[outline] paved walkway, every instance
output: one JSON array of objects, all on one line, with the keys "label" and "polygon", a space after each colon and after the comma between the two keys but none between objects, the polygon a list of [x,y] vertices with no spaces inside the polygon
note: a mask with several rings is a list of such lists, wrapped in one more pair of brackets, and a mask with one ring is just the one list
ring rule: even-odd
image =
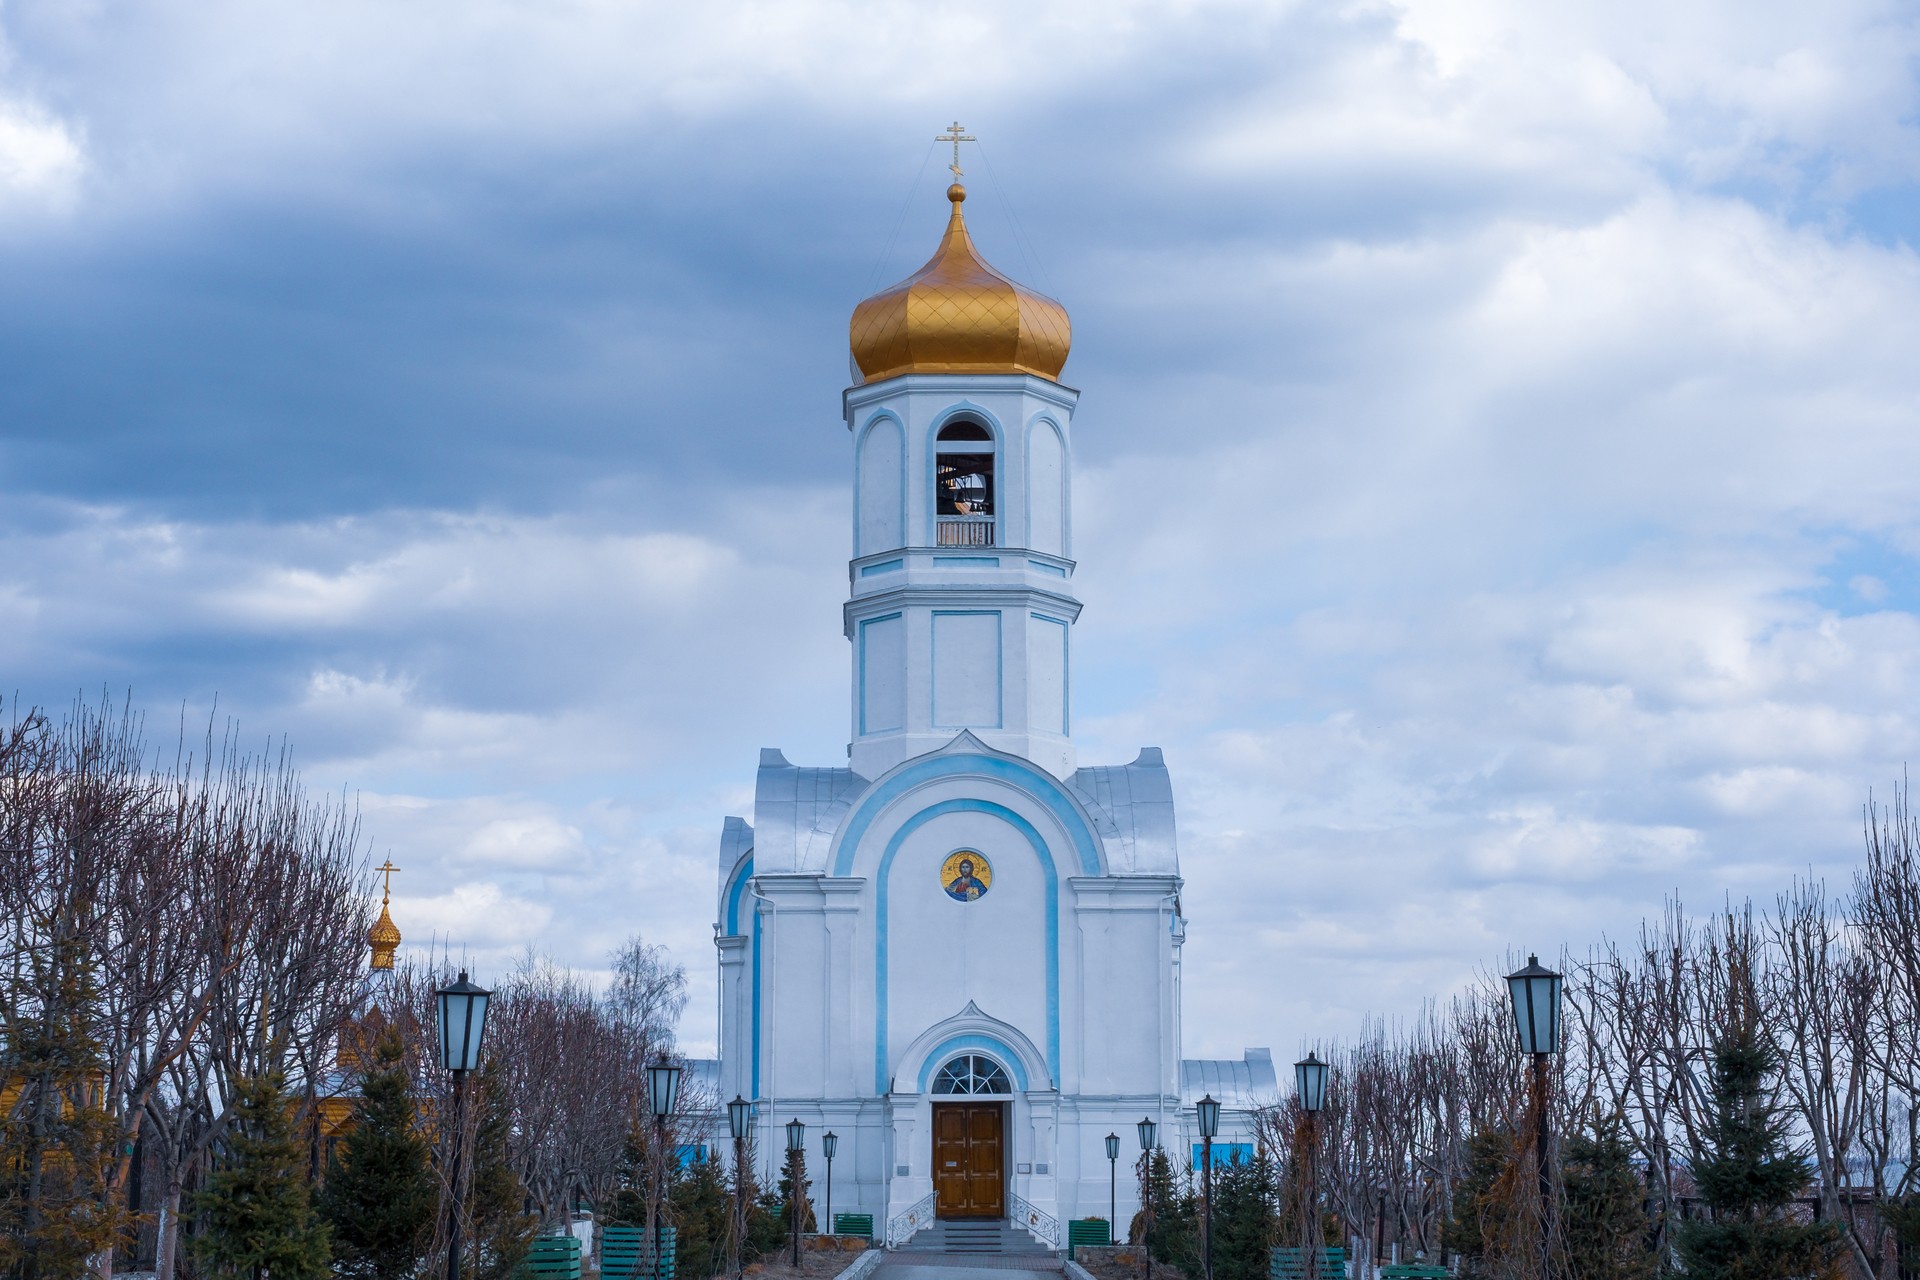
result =
[{"label": "paved walkway", "polygon": [[1004,1273],[1011,1271],[1059,1274],[1064,1270],[1059,1257],[1048,1254],[948,1254],[898,1251],[890,1253],[875,1269],[877,1280],[1005,1280]]}]

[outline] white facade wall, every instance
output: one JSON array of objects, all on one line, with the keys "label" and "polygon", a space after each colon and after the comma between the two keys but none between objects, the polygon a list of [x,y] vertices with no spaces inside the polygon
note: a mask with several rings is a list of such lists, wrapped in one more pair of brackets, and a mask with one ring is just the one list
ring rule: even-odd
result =
[{"label": "white facade wall", "polygon": [[[752,823],[728,819],[719,863],[720,1093],[755,1100],[762,1172],[779,1162],[787,1120],[805,1121],[816,1201],[825,1194],[819,1134],[839,1134],[832,1209],[903,1223],[932,1195],[933,1074],[956,1053],[983,1054],[1005,1070],[1005,1185],[1009,1210],[1062,1221],[1109,1212],[1108,1132],[1123,1138],[1117,1202],[1123,1226],[1134,1212],[1135,1122],[1152,1115],[1172,1142],[1181,1125],[1179,956],[1185,932],[1170,783],[1157,749],[1124,766],[1079,768],[1071,739],[1072,647],[1071,416],[1078,393],[1036,376],[909,375],[850,390],[844,399],[856,472],[846,629],[852,655],[852,734],[846,767],[796,767],[775,750],[762,751]],[[935,516],[934,459],[939,428],[960,417],[989,431],[997,489],[991,546],[941,546]],[[985,893],[963,902],[945,891],[943,866],[958,850],[979,854],[992,873]]]}]

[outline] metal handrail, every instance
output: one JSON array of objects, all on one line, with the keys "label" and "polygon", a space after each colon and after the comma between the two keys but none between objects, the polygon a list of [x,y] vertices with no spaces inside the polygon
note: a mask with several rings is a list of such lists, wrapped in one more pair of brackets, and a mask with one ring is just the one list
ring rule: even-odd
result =
[{"label": "metal handrail", "polygon": [[1060,1245],[1060,1231],[1058,1219],[1041,1211],[1018,1195],[1013,1193],[1010,1197],[1013,1220],[1051,1249],[1058,1249]]},{"label": "metal handrail", "polygon": [[934,1196],[931,1192],[900,1214],[888,1219],[885,1243],[888,1248],[893,1248],[905,1242],[918,1232],[932,1224],[934,1208]]}]

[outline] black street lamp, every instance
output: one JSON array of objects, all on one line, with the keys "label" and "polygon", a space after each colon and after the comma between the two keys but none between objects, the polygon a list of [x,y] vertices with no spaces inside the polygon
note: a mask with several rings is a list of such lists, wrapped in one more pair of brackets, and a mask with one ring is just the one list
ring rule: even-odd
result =
[{"label": "black street lamp", "polygon": [[1203,1184],[1205,1202],[1204,1217],[1204,1280],[1212,1280],[1212,1162],[1211,1147],[1218,1130],[1221,1103],[1211,1098],[1210,1093],[1195,1105],[1202,1143]]},{"label": "black street lamp", "polygon": [[838,1136],[830,1131],[823,1135],[823,1152],[826,1162],[826,1177],[825,1204],[823,1218],[830,1235],[833,1228],[833,1222],[831,1206],[832,1166],[837,1150]]},{"label": "black street lamp", "polygon": [[735,1206],[735,1276],[740,1279],[744,1274],[744,1244],[746,1213],[746,1174],[745,1143],[750,1130],[753,1105],[737,1094],[735,1099],[727,1104],[729,1127],[734,1146]]},{"label": "black street lamp", "polygon": [[649,1207],[649,1235],[653,1243],[653,1271],[657,1280],[663,1280],[665,1274],[663,1254],[664,1213],[662,1207],[667,1168],[667,1121],[676,1109],[682,1067],[673,1063],[662,1050],[655,1063],[646,1068],[650,1107],[655,1123],[655,1175]]},{"label": "black street lamp", "polygon": [[789,1206],[792,1234],[792,1264],[797,1270],[800,1265],[800,1249],[802,1206],[804,1187],[804,1123],[794,1118],[786,1126],[790,1189]]},{"label": "black street lamp", "polygon": [[1116,1133],[1111,1133],[1105,1137],[1105,1150],[1110,1163],[1110,1199],[1109,1244],[1117,1242],[1117,1158],[1121,1141]]},{"label": "black street lamp", "polygon": [[1154,1222],[1154,1217],[1150,1191],[1151,1153],[1155,1148],[1157,1126],[1151,1117],[1144,1117],[1136,1126],[1142,1154],[1140,1159],[1141,1203],[1144,1216],[1143,1231],[1143,1248],[1145,1276],[1151,1280],[1152,1274],[1151,1239]]},{"label": "black street lamp", "polygon": [[1530,955],[1527,966],[1507,977],[1521,1053],[1531,1055],[1534,1120],[1536,1131],[1536,1168],[1540,1202],[1542,1277],[1550,1275],[1552,1199],[1548,1094],[1549,1081],[1548,1060],[1558,1049],[1563,975],[1541,966],[1536,955]]},{"label": "black street lamp", "polygon": [[470,982],[464,968],[454,983],[436,993],[439,1018],[439,1047],[442,1066],[453,1075],[454,1108],[449,1193],[449,1248],[446,1280],[460,1280],[462,1242],[461,1225],[463,1194],[461,1158],[465,1127],[465,1078],[470,1071],[477,1070],[491,992]]},{"label": "black street lamp", "polygon": [[1317,1277],[1323,1247],[1317,1180],[1318,1114],[1323,1108],[1330,1069],[1329,1064],[1320,1061],[1311,1049],[1308,1058],[1295,1063],[1297,1097],[1305,1119],[1309,1169],[1308,1226],[1304,1251],[1307,1255],[1305,1275],[1310,1280]]}]

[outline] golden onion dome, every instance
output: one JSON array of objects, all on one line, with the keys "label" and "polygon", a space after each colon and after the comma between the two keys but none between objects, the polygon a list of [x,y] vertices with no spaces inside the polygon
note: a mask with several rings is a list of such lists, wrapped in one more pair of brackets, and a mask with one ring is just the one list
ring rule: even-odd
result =
[{"label": "golden onion dome", "polygon": [[391,970],[394,966],[394,955],[403,938],[390,915],[387,904],[383,901],[381,913],[369,930],[368,939],[372,952],[370,967],[376,970]]},{"label": "golden onion dome", "polygon": [[961,213],[966,190],[957,182],[947,189],[952,208],[948,229],[933,257],[910,278],[859,303],[849,325],[852,355],[863,382],[870,383],[909,373],[1028,373],[1057,381],[1069,353],[1072,331],[1066,310],[1056,301],[1014,283],[984,261],[973,246]]}]

